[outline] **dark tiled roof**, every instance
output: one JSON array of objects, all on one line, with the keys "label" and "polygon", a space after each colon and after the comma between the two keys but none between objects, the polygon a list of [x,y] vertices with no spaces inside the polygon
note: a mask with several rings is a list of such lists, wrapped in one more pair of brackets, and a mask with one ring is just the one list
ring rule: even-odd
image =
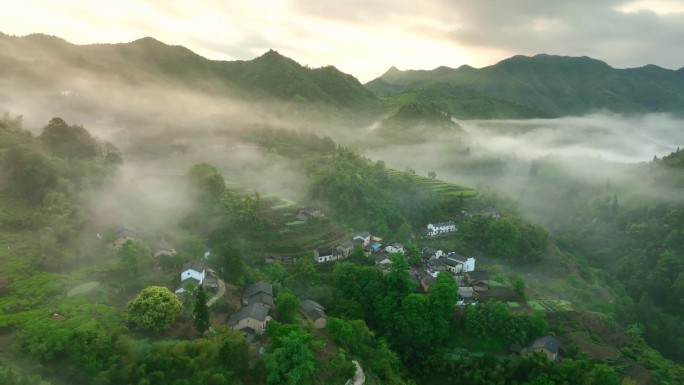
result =
[{"label": "dark tiled roof", "polygon": [[473,271],[466,273],[471,280],[489,280],[489,275],[487,271],[479,270],[480,271],[476,270],[477,271]]},{"label": "dark tiled roof", "polygon": [[301,310],[307,312],[314,310],[326,310],[323,306],[313,300],[307,299],[301,302],[300,306]]},{"label": "dark tiled roof", "polygon": [[440,261],[442,261],[443,264],[454,267],[458,265],[463,264],[463,262],[455,259],[449,258],[441,258]]},{"label": "dark tiled roof", "polygon": [[354,247],[354,243],[351,241],[344,241],[340,246],[344,248],[352,248]]},{"label": "dark tiled roof", "polygon": [[256,294],[260,293],[264,293],[268,295],[273,296],[273,290],[272,285],[268,283],[263,281],[259,281],[259,282],[249,285],[244,289],[242,297],[243,299],[248,298]]},{"label": "dark tiled roof", "polygon": [[231,316],[228,321],[228,325],[232,327],[238,324],[240,320],[247,318],[253,318],[260,321],[265,321],[270,311],[271,307],[260,303],[254,303],[242,308],[239,312]]},{"label": "dark tiled roof", "polygon": [[556,338],[552,336],[545,336],[537,339],[531,344],[531,349],[544,349],[554,354],[558,352],[560,346],[560,342]]},{"label": "dark tiled roof", "polygon": [[323,306],[312,300],[307,299],[300,304],[300,311],[308,318],[315,321],[317,319],[322,318],[326,318],[325,310],[326,310]]},{"label": "dark tiled roof", "polygon": [[198,260],[194,260],[187,263],[182,267],[182,271],[187,271],[185,270],[191,269],[200,272],[204,271],[206,268],[206,266],[204,262]]},{"label": "dark tiled roof", "polygon": [[368,238],[372,235],[370,233],[366,231],[367,232],[362,232],[356,235],[356,237],[367,238]]},{"label": "dark tiled roof", "polygon": [[324,256],[331,255],[333,254],[333,250],[332,248],[328,246],[323,246],[325,247],[318,248],[317,250],[320,256]]}]

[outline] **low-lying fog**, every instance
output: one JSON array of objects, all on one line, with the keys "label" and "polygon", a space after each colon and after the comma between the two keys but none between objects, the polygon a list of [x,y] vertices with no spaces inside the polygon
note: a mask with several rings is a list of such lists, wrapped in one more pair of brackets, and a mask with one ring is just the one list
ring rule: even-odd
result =
[{"label": "low-lying fog", "polygon": [[[543,158],[569,164],[573,168],[578,168],[580,173],[589,176],[602,170],[594,168],[598,163],[608,168],[610,164],[644,162],[671,153],[684,144],[684,121],[666,114],[654,114],[632,117],[610,114],[595,114],[579,117],[569,117],[554,119],[511,120],[467,120],[458,122],[466,133],[461,136],[440,136],[426,143],[391,146],[383,146],[363,151],[371,158],[384,160],[388,166],[400,169],[410,168],[424,176],[430,171],[436,171],[438,178],[473,183],[485,182],[490,175],[484,175],[466,166],[490,162],[497,162],[508,171],[504,174],[516,173],[515,168],[520,166],[519,174],[527,176],[531,161]],[[594,169],[582,169],[590,166]]]},{"label": "low-lying fog", "polygon": [[531,159],[549,155],[563,157],[591,157],[613,162],[637,162],[651,160],[654,155],[661,156],[673,151],[684,143],[683,121],[666,114],[651,114],[638,117],[627,117],[609,114],[595,114],[581,117],[568,117],[556,119],[465,121],[459,122],[467,132],[471,142],[493,152],[512,155],[526,159]]}]

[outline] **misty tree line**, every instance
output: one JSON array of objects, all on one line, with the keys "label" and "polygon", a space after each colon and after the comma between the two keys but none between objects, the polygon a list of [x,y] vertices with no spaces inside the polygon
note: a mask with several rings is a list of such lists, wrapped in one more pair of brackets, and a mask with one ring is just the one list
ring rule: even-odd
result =
[{"label": "misty tree line", "polygon": [[[95,139],[81,126],[69,125],[60,118],[54,118],[43,129],[42,133],[35,139],[29,132],[22,129],[19,120],[4,123],[3,142],[3,169],[10,175],[12,182],[7,191],[19,203],[13,215],[2,217],[3,225],[13,229],[22,228],[38,234],[39,244],[38,258],[41,264],[54,267],[59,265],[62,251],[74,238],[85,223],[86,219],[80,205],[85,203],[89,197],[88,192],[102,185],[111,177],[122,160],[119,151],[110,143]],[[36,206],[36,210],[20,210],[21,207],[29,208]]]}]

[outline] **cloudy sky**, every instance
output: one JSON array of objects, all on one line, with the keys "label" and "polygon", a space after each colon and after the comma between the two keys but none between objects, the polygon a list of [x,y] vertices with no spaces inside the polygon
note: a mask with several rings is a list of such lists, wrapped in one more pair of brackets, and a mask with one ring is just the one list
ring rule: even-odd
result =
[{"label": "cloudy sky", "polygon": [[441,65],[457,67],[463,64],[483,67],[516,54],[533,55],[539,53],[579,56],[585,55],[600,59],[615,67],[622,68],[654,64],[675,70],[684,66],[684,0],[574,0],[570,1],[530,0],[510,1],[406,0],[120,0],[109,2],[94,0],[0,0],[0,31],[7,34],[22,35],[39,32],[59,36],[76,44],[126,42],[150,35],[168,44],[185,46],[206,57],[214,59],[251,59],[272,48],[304,64],[314,67],[333,65],[365,82],[377,77],[392,65],[402,69],[431,69]]}]

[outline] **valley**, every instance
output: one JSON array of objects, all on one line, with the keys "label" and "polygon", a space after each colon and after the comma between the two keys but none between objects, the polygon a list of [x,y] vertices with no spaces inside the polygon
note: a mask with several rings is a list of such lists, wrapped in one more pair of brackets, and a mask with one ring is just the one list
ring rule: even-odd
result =
[{"label": "valley", "polygon": [[[186,384],[277,384],[294,375],[301,384],[344,384],[361,366],[367,384],[494,383],[542,384],[539,379],[572,384],[676,384],[684,381],[680,299],[684,291],[682,183],[681,72],[651,67],[620,71],[594,59],[551,56],[516,56],[489,67],[403,71],[394,68],[366,85],[331,66],[311,69],[272,50],[250,61],[208,60],[186,49],[146,38],[129,43],[80,46],[47,35],[0,36],[2,118],[0,122],[0,382],[11,384]],[[158,295],[151,310],[141,311],[134,304],[151,287]],[[430,236],[425,226],[447,223],[458,229],[443,236]],[[536,341],[555,341],[559,346],[534,351]],[[218,279],[227,288],[215,303],[206,303],[219,289]],[[464,271],[467,257],[478,261],[474,271]],[[259,287],[257,307],[249,294]],[[648,86],[638,82],[653,73]],[[603,79],[591,90],[587,82]]]}]

